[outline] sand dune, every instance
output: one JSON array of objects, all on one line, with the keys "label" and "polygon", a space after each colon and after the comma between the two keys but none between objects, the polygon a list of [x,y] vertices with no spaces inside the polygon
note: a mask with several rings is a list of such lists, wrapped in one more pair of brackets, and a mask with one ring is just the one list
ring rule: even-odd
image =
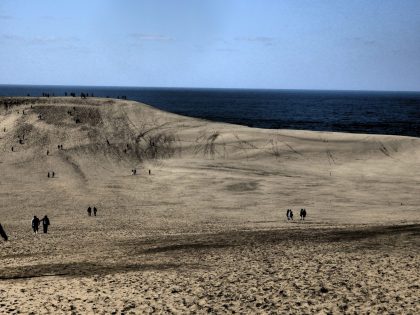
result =
[{"label": "sand dune", "polygon": [[[167,113],[137,102],[91,98],[0,98],[0,221],[11,240],[0,244],[0,313],[61,313],[138,314],[156,311],[167,313],[230,313],[234,311],[246,313],[419,313],[419,271],[420,196],[418,190],[420,179],[420,139],[407,137],[284,130],[267,130],[206,121]],[[30,220],[34,214],[50,216],[52,225],[49,235],[31,234]],[[98,217],[87,217],[87,205],[99,207]],[[285,215],[287,207],[295,211],[295,222],[287,222]],[[308,212],[307,220],[300,223],[298,210],[304,206]],[[47,173],[53,171],[56,176],[48,179]],[[135,167],[138,175],[130,176]]]}]

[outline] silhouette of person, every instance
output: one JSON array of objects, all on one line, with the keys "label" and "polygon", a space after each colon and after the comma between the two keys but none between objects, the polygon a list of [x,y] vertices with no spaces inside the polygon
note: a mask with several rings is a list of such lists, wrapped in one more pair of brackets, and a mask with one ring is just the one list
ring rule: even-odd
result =
[{"label": "silhouette of person", "polygon": [[14,147],[12,145],[11,149],[12,153],[14,151]]},{"label": "silhouette of person", "polygon": [[43,219],[41,219],[42,224],[43,228],[43,231],[45,234],[48,233],[48,226],[50,225],[50,221],[48,217],[47,216],[46,214]]},{"label": "silhouette of person", "polygon": [[47,177],[50,178],[50,173],[49,171]]},{"label": "silhouette of person", "polygon": [[5,240],[3,241],[8,241],[8,237],[6,233],[1,224],[0,225],[0,233],[1,237]]},{"label": "silhouette of person", "polygon": [[96,216],[97,212],[97,208],[95,207],[94,206],[93,211],[94,216]]},{"label": "silhouette of person", "polygon": [[40,223],[40,222],[39,218],[35,215],[33,218],[31,224],[32,222],[32,228],[35,234],[39,233],[38,232],[39,227]]},{"label": "silhouette of person", "polygon": [[47,150],[47,155],[49,155],[49,150]]},{"label": "silhouette of person", "polygon": [[148,173],[149,171],[149,175],[151,175],[151,170],[149,169]]},{"label": "silhouette of person", "polygon": [[303,220],[305,220],[307,213],[305,207],[303,210],[302,216],[303,214]]},{"label": "silhouette of person", "polygon": [[290,211],[292,210],[288,209],[287,208],[286,217],[287,215],[287,220],[290,220]]},{"label": "silhouette of person", "polygon": [[87,210],[89,216],[91,216],[92,210],[93,209],[89,206]]},{"label": "silhouette of person", "polygon": [[290,213],[289,216],[290,214],[290,219],[293,220],[293,212],[290,208]]},{"label": "silhouette of person", "polygon": [[300,210],[300,219],[303,220],[303,213],[304,209],[302,207]]}]

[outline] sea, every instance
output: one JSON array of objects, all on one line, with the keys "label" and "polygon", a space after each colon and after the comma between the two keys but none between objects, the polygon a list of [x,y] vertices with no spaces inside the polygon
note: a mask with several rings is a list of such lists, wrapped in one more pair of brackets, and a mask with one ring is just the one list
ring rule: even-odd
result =
[{"label": "sea", "polygon": [[24,85],[0,85],[0,96],[40,96],[44,93],[57,96],[73,93],[77,95],[81,93],[87,93],[96,97],[121,98],[142,102],[163,110],[187,116],[260,128],[308,130],[376,134],[401,135],[405,136],[420,137],[420,92],[347,91],[309,90],[275,90],[229,89],[117,87],[83,86],[46,86]]}]

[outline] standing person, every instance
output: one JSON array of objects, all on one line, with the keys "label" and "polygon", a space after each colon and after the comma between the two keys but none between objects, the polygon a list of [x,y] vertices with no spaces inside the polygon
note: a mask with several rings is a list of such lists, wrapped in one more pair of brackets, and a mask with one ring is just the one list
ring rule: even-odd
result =
[{"label": "standing person", "polygon": [[89,216],[91,216],[92,210],[90,206],[89,206],[87,210]]},{"label": "standing person", "polygon": [[290,211],[292,210],[288,209],[287,208],[286,217],[287,215],[287,220],[290,220]]},{"label": "standing person", "polygon": [[48,233],[48,226],[50,225],[50,221],[48,217],[47,216],[46,214],[43,219],[40,221],[42,221],[43,231],[45,234]]},{"label": "standing person", "polygon": [[96,216],[97,212],[97,208],[95,207],[94,206],[93,211],[94,216]]},{"label": "standing person", "polygon": [[38,232],[39,227],[40,223],[39,217],[38,219],[36,215],[34,215],[34,216],[31,223],[32,224],[32,228],[35,234],[39,233]]},{"label": "standing person", "polygon": [[304,210],[302,207],[300,210],[300,220],[303,220],[303,214]]},{"label": "standing person", "polygon": [[290,208],[290,212],[289,215],[291,220],[293,220],[293,212]]},{"label": "standing person", "polygon": [[0,225],[0,233],[1,237],[5,240],[3,241],[8,241],[8,237],[6,233],[1,224]]},{"label": "standing person", "polygon": [[303,220],[305,220],[307,213],[305,207],[303,210]]}]

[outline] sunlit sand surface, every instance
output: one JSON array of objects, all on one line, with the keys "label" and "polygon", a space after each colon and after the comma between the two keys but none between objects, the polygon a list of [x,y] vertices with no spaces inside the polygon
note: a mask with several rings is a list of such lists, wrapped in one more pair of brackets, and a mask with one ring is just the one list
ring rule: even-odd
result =
[{"label": "sunlit sand surface", "polygon": [[[0,242],[0,313],[102,314],[185,313],[342,313],[393,313],[416,314],[420,312],[419,246],[420,242],[420,139],[406,137],[283,130],[266,130],[206,121],[167,113],[136,102],[106,99],[54,98],[1,98],[0,103],[0,221],[8,234],[9,242]],[[43,217],[46,213],[52,221],[49,234],[32,234],[30,222],[34,214]],[[98,207],[98,217],[88,217],[87,206]],[[294,210],[294,221],[288,221],[285,214],[288,207]],[[299,221],[300,208],[306,208],[308,215],[305,221]],[[56,177],[48,178],[47,173],[53,171]]]}]

